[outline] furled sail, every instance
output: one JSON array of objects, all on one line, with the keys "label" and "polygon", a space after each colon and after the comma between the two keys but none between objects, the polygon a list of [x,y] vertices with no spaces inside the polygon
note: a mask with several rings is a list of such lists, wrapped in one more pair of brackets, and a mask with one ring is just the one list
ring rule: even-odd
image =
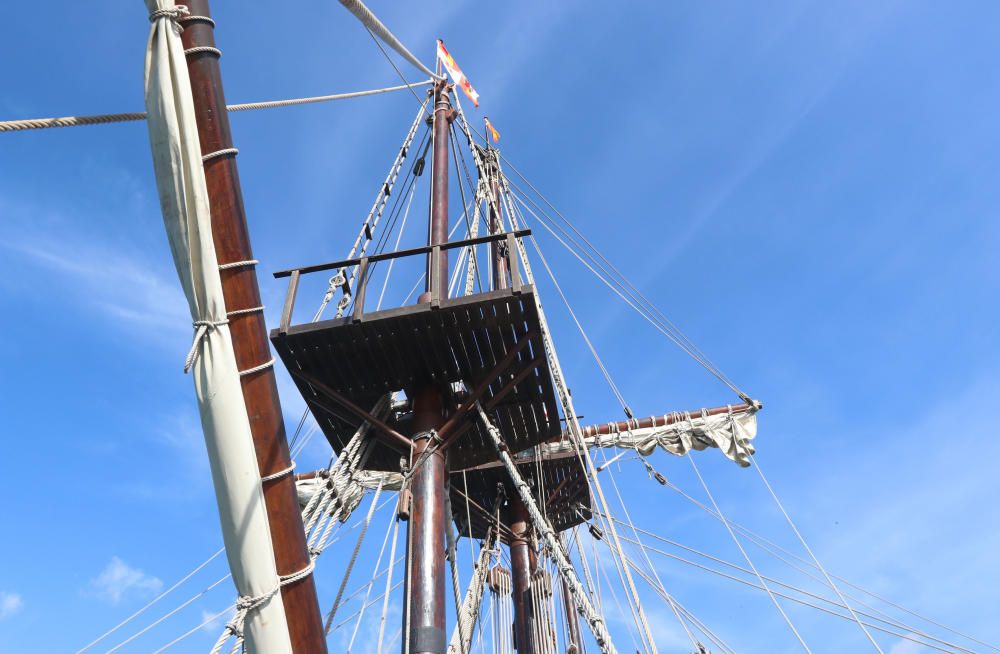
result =
[{"label": "furled sail", "polygon": [[211,227],[210,211],[188,71],[177,18],[188,10],[170,0],[146,0],[152,24],[145,58],[145,96],[153,162],[167,236],[195,328],[195,340],[185,368],[192,372],[217,500],[226,553],[235,584],[241,597],[253,602],[253,609],[245,615],[244,634],[248,652],[291,653],[285,613],[279,593],[279,581],[252,437],[231,339]]},{"label": "furled sail", "polygon": [[[711,447],[720,449],[726,457],[744,467],[750,466],[749,457],[755,452],[752,442],[757,432],[756,409],[752,407],[748,410],[729,410],[717,413],[674,413],[642,421],[627,421],[623,423],[610,423],[582,428],[583,443],[588,447],[632,449],[643,456],[648,456],[658,448],[680,457],[692,450],[701,451]],[[543,456],[572,452],[575,446],[568,437],[556,443],[549,443],[544,446]],[[652,422],[651,426],[645,426],[645,422]]]}]

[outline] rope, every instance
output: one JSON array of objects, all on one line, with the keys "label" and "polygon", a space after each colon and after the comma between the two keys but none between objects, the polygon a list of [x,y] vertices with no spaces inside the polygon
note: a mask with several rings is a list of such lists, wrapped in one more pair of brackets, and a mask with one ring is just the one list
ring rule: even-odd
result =
[{"label": "rope", "polygon": [[[577,456],[584,468],[588,471],[599,501],[605,512],[610,514],[610,508],[605,496],[593,461],[588,451],[582,444],[581,430],[572,398],[569,392],[542,306],[536,297],[535,302],[540,324],[545,350],[548,357],[554,383],[557,387],[558,395],[570,428],[572,442],[577,451]],[[624,575],[629,593],[630,608],[634,601],[637,611],[645,628],[643,634],[652,650],[656,653],[656,646],[638,596],[638,592],[627,565],[623,565],[619,573]],[[535,285],[534,277],[524,244],[521,239],[517,241],[518,252],[529,284]],[[622,550],[617,531],[613,522],[607,522],[608,530],[620,553]],[[519,228],[514,213],[509,211],[513,205],[508,205],[508,212],[512,227]]]},{"label": "rope", "polygon": [[225,614],[232,610],[235,605],[230,605],[229,607],[203,620],[200,624],[181,635],[160,648],[154,651],[153,654],[160,654],[173,646],[189,637],[209,625],[213,623]]},{"label": "rope", "polygon": [[232,147],[223,149],[203,155],[202,158],[203,163],[215,158],[231,154],[234,155],[238,155],[239,151],[236,147]]},{"label": "rope", "polygon": [[[816,565],[796,555],[738,523],[718,514],[711,508],[696,500],[670,481],[665,479],[665,486],[674,491],[709,515],[722,522],[731,524],[735,530],[747,538],[750,542],[794,569],[823,584],[821,579],[789,561],[783,554],[814,569]],[[837,575],[830,575],[835,579],[879,601],[954,634],[996,651],[1000,651],[997,647],[931,619],[901,605],[893,602]],[[852,596],[847,596],[856,602],[891,619],[887,620],[872,615],[862,614],[910,631],[922,636],[943,642],[911,625],[906,625]],[[702,556],[708,556],[698,551],[639,528],[641,532],[660,540]],[[945,643],[952,647],[963,648],[952,643]],[[717,560],[721,563],[731,565],[722,560]]]},{"label": "rope", "polygon": [[153,622],[129,637],[117,645],[109,649],[106,654],[110,654],[119,650],[126,645],[152,629],[188,606],[231,577],[228,573],[201,591],[185,601]]},{"label": "rope", "polygon": [[290,474],[294,471],[296,467],[296,463],[293,461],[287,468],[263,477],[261,477],[261,483],[272,481],[283,477]]},{"label": "rope", "polygon": [[[683,619],[677,606],[671,594],[668,593],[656,569],[645,550],[643,548],[642,552],[648,568],[659,587],[670,608],[681,625],[692,644],[697,648],[698,642]],[[625,514],[628,524],[632,531],[636,541],[641,541],[637,530],[617,483],[615,476],[612,473],[611,478],[613,487]],[[614,520],[614,517],[609,515],[608,518]]]},{"label": "rope", "polygon": [[443,79],[443,77],[436,74],[427,67],[408,50],[382,22],[359,0],[340,0],[341,4],[349,11],[371,32],[392,48],[405,59],[425,74],[434,79]]},{"label": "rope", "polygon": [[471,638],[471,627],[465,624],[462,614],[463,607],[460,589],[460,582],[457,564],[457,540],[454,528],[454,516],[449,489],[445,490],[444,496],[446,527],[446,557],[449,562],[454,600],[456,613],[458,617],[456,621],[456,631],[462,648],[458,651],[468,654],[468,642]]},{"label": "rope", "polygon": [[388,567],[385,591],[383,595],[383,604],[380,622],[378,641],[376,654],[381,654],[386,621],[389,605],[389,599],[391,592],[397,545],[398,541],[399,519],[394,522],[392,541],[392,545],[390,551],[390,562]]},{"label": "rope", "polygon": [[183,5],[178,5],[174,7],[155,10],[149,14],[149,21],[152,23],[161,18],[167,18],[177,22],[182,16],[189,14],[189,10],[187,6]]},{"label": "rope", "polygon": [[[732,648],[727,645],[716,635],[710,630],[688,610],[679,604],[673,596],[666,592],[661,584],[654,583],[652,579],[630,560],[629,563],[641,578],[649,584],[652,589],[659,594],[666,600],[677,605],[678,609],[682,613],[711,640],[725,652],[731,652]],[[703,647],[692,635],[693,644],[697,651],[704,652]]]},{"label": "rope", "polygon": [[[7,132],[116,123],[146,120],[147,116],[146,112],[130,112],[123,113],[27,119],[0,121],[0,132]],[[429,80],[415,83],[370,90],[300,98],[227,105],[227,111],[232,112],[282,107],[349,99],[414,88],[429,85]]]},{"label": "rope", "polygon": [[275,364],[275,359],[272,357],[270,360],[252,368],[238,372],[241,377],[251,375],[271,367]]},{"label": "rope", "polygon": [[[914,638],[912,634],[908,634],[904,632],[899,632],[868,623],[864,623],[869,627],[888,634],[949,654],[954,654],[955,650],[943,648]],[[751,582],[685,559],[664,553],[665,555],[739,583],[760,590],[768,590],[763,586]],[[772,591],[775,595],[802,605],[807,606],[848,621],[852,621],[851,617],[847,614],[837,612],[799,598],[776,591]],[[827,602],[845,608],[834,602],[824,598],[820,598]],[[958,649],[966,652],[970,651],[960,647]],[[651,547],[654,552],[659,551]],[[630,565],[635,565],[631,561]]]},{"label": "rope", "polygon": [[250,314],[259,312],[263,312],[265,308],[262,304],[260,306],[237,310],[227,312],[227,317],[232,317]]},{"label": "rope", "polygon": [[259,261],[255,259],[239,261],[224,264],[220,264],[218,267],[219,270],[226,270],[235,268],[251,266],[255,266],[259,264]]},{"label": "rope", "polygon": [[315,560],[311,560],[304,568],[291,574],[278,576],[279,582],[272,590],[257,596],[240,596],[236,602],[236,611],[232,619],[226,624],[221,635],[209,653],[216,654],[221,651],[222,647],[231,637],[235,636],[236,640],[235,650],[239,648],[243,641],[243,631],[247,614],[263,605],[280,593],[281,588],[301,580],[313,573],[315,566]]},{"label": "rope", "polygon": [[[338,597],[334,600],[333,605],[326,617],[325,633],[329,634],[333,626],[333,618],[337,615],[337,611],[340,607],[340,601],[343,590],[338,591]],[[386,526],[385,533],[385,537],[382,541],[382,548],[379,550],[378,557],[375,562],[375,570],[377,571],[382,562],[382,557],[385,553],[385,547],[389,540],[389,535],[392,531],[392,521]],[[374,576],[364,587],[368,589],[365,595],[365,603],[371,595],[372,584],[376,583]],[[359,537],[358,544],[354,546],[355,553],[359,552],[361,547],[361,540]],[[346,570],[345,578],[350,571]],[[395,520],[395,514],[391,518]],[[345,585],[346,581],[340,584]]]},{"label": "rope", "polygon": [[73,654],[82,654],[90,649],[95,645],[109,636],[153,606],[196,574],[203,569],[212,561],[225,552],[225,548],[221,548],[215,553],[141,608],[106,632],[99,637],[78,650]]},{"label": "rope", "polygon": [[327,623],[326,628],[328,630],[341,600],[354,565],[355,564],[363,541],[366,534],[377,505],[377,501],[383,486],[379,484],[360,533],[347,567],[336,597],[331,611],[327,618]]},{"label": "rope", "polygon": [[459,616],[448,647],[448,654],[469,653],[472,635],[480,611],[483,592],[485,588],[490,559],[495,551],[488,537],[480,550],[479,556],[474,565],[474,573],[459,611]]},{"label": "rope", "polygon": [[180,18],[178,22],[184,23],[189,22],[203,22],[209,24],[213,28],[217,27],[215,21],[211,18],[207,16],[193,15],[187,15]]},{"label": "rope", "polygon": [[538,532],[544,539],[549,548],[563,578],[567,580],[577,610],[587,621],[598,645],[605,654],[617,654],[603,619],[592,605],[574,569],[562,549],[557,537],[543,517],[530,490],[502,440],[500,432],[492,423],[479,402],[476,407],[480,418],[491,438],[497,451],[533,521]]},{"label": "rope", "polygon": [[807,543],[776,494],[759,465],[751,454],[749,456],[761,479],[775,503],[785,518],[790,527],[803,547],[825,578],[828,584],[834,591],[878,653],[883,654],[882,650],[861,621],[840,590]]},{"label": "rope", "polygon": [[199,320],[192,323],[195,330],[192,345],[185,359],[184,369],[184,373],[188,373],[196,360],[199,353],[199,347],[204,339],[210,331],[229,323],[228,319],[217,321]]},{"label": "rope", "polygon": [[[747,563],[768,594],[778,611],[804,650],[809,654],[812,652],[798,631],[759,572],[733,530],[729,522],[725,521],[724,523],[728,532]],[[706,494],[719,515],[723,516],[722,512],[701,474],[693,458],[689,453],[687,457]]]},{"label": "rope", "polygon": [[184,56],[195,54],[206,53],[210,53],[214,54],[219,57],[223,56],[222,55],[222,51],[217,48],[209,46],[199,46],[184,50]]},{"label": "rope", "polygon": [[[858,612],[861,615],[910,632],[916,635],[969,654],[974,654],[973,650],[968,649],[960,645],[936,637],[912,626],[892,619],[885,619],[868,613]],[[677,542],[659,536],[645,530],[639,529],[639,531],[667,544],[692,553],[748,575],[753,574],[751,570]],[[626,539],[630,543],[637,545],[643,549],[720,576],[739,581],[737,577],[731,577],[720,571],[638,541]],[[823,596],[766,575],[762,577],[767,581],[839,608],[848,608],[846,604],[835,601]],[[753,586],[757,588],[764,589],[759,586]]]}]

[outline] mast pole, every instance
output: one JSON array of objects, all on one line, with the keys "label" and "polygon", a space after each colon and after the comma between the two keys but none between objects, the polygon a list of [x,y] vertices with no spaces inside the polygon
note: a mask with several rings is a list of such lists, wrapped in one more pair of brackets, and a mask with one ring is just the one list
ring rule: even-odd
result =
[{"label": "mast pole", "polygon": [[515,494],[510,501],[511,538],[509,542],[511,565],[514,613],[514,630],[517,653],[522,654],[535,654],[535,648],[531,625],[534,618],[534,609],[530,587],[537,565],[537,556],[532,545],[532,528],[528,511],[520,497]]},{"label": "mast pole", "polygon": [[[515,492],[509,501],[510,521],[512,534],[509,545],[512,579],[512,598],[514,610],[514,637],[518,654],[536,654],[532,625],[534,618],[534,610],[530,585],[537,567],[537,555],[532,545],[533,530],[528,511],[520,497]],[[496,160],[496,151],[488,146],[484,154],[484,166],[489,188],[489,227],[491,233],[496,234],[502,231],[499,197],[499,170]],[[507,256],[500,242],[492,242],[491,250],[494,290],[509,288]]]},{"label": "mast pole", "polygon": [[[446,654],[445,550],[444,537],[446,525],[445,496],[448,472],[446,454],[439,449],[436,434],[445,417],[445,389],[431,380],[423,380],[412,389],[414,442],[411,457],[411,483],[412,509],[408,526],[409,560],[406,583],[406,607],[403,613],[405,638],[402,647],[403,654]],[[448,168],[450,124],[456,116],[449,100],[447,82],[439,81],[434,86],[432,185],[428,244],[434,249],[428,254],[426,288],[417,302],[436,304],[448,297],[448,252],[437,247],[448,242]]]},{"label": "mast pole", "polygon": [[560,574],[562,594],[562,602],[565,614],[566,634],[566,654],[580,654],[580,630],[577,611],[575,611],[568,584]]},{"label": "mast pole", "polygon": [[[212,223],[213,240],[220,264],[247,262],[241,265],[220,270],[224,300],[228,311],[261,307],[258,282],[252,262],[253,258],[225,101],[211,15],[208,0],[187,0],[191,18],[183,22],[182,40],[185,48],[201,149],[204,155],[220,154],[207,158],[204,166]],[[240,378],[260,475],[264,477],[289,470],[291,463],[273,367],[267,366]],[[262,483],[265,504],[278,575],[289,575],[307,569],[310,564],[293,475],[284,474]],[[325,653],[327,649],[313,575],[309,574],[280,590],[293,651],[304,654]],[[263,314],[259,310],[230,316],[230,330],[237,365],[240,370],[254,369],[272,360]],[[206,48],[193,53],[191,48]]]}]

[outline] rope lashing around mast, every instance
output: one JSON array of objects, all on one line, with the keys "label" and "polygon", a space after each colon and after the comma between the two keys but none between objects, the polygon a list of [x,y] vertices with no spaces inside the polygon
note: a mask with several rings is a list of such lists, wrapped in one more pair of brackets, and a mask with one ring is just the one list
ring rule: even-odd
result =
[{"label": "rope lashing around mast", "polygon": [[244,596],[239,597],[236,603],[236,613],[230,622],[225,627],[222,633],[209,654],[217,654],[230,637],[235,636],[237,641],[234,650],[238,650],[243,642],[243,628],[245,624],[247,614],[252,610],[258,608],[269,601],[277,595],[283,587],[296,582],[312,574],[315,566],[315,560],[310,560],[309,565],[294,573],[279,576],[279,584],[269,591],[256,597]]},{"label": "rope lashing around mast", "polygon": [[[5,121],[0,121],[0,132],[10,132],[53,128],[141,121],[147,118],[147,112],[124,113],[25,119]],[[227,105],[227,111],[234,112],[274,108],[349,99],[374,95],[429,85],[431,81],[425,81],[376,89],[327,95]]]},{"label": "rope lashing around mast", "polygon": [[371,11],[361,0],[339,0],[342,5],[349,11],[370,31],[423,73],[434,79],[444,79],[435,73],[412,54],[398,39]]},{"label": "rope lashing around mast", "polygon": [[548,545],[561,575],[567,582],[572,598],[577,610],[587,622],[598,645],[605,654],[618,654],[612,642],[603,618],[591,603],[569,560],[551,527],[542,515],[531,492],[502,440],[500,432],[492,423],[482,406],[477,402],[476,407],[480,418],[491,438],[503,463],[531,517],[535,527]]}]

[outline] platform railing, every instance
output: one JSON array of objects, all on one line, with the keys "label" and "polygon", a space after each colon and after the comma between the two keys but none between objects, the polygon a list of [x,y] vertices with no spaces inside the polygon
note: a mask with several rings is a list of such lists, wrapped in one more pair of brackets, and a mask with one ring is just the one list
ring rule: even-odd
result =
[{"label": "platform railing", "polygon": [[[438,244],[307,266],[274,272],[274,278],[290,278],[283,307],[279,328],[280,333],[286,333],[290,325],[301,275],[338,269],[342,271],[351,266],[358,266],[358,271],[353,294],[345,281],[345,292],[354,296],[353,321],[361,321],[364,314],[365,296],[368,282],[370,264],[395,259],[430,254],[430,270],[438,270],[437,264],[443,251],[469,246],[473,247],[498,241],[506,241],[509,265],[510,291],[516,295],[521,293],[523,286],[517,255],[517,240],[532,234],[530,229],[524,229]],[[439,295],[438,284],[431,284],[431,306],[438,307],[442,299]]]}]

